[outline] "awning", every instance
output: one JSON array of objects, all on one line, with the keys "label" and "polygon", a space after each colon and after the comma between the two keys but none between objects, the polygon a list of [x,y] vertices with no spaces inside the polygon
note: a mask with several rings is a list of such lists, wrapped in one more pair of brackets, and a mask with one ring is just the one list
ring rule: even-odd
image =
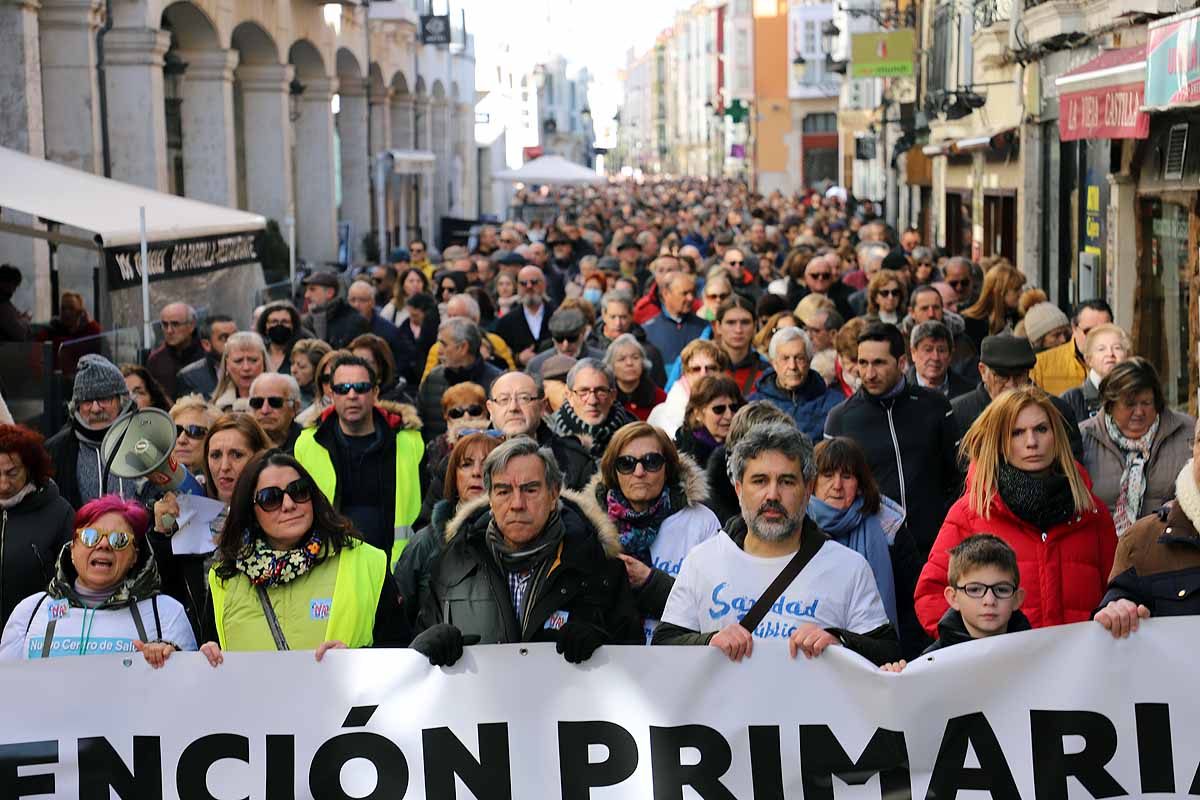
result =
[{"label": "awning", "polygon": [[493,175],[493,181],[505,181],[544,185],[576,185],[606,183],[607,178],[593,170],[557,155],[546,155],[526,163],[517,169],[498,172]]},{"label": "awning", "polygon": [[1149,133],[1149,116],[1141,110],[1143,104],[1146,66],[1145,45],[1108,50],[1083,65],[1060,76],[1055,82],[1060,91],[1060,115],[1059,119],[1060,141],[1095,138],[1122,139],[1145,139]]},{"label": "awning", "polygon": [[258,231],[265,228],[266,220],[260,215],[210,204],[109,179],[0,146],[0,209],[9,209],[84,230],[93,235],[99,248],[110,249],[139,243],[139,208],[146,207],[146,234],[148,242],[178,241],[228,234]]}]

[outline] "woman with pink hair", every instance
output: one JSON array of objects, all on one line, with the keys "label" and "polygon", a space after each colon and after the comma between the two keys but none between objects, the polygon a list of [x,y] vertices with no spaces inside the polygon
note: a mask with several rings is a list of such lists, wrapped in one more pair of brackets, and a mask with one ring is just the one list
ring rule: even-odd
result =
[{"label": "woman with pink hair", "polygon": [[195,638],[182,604],[160,592],[160,581],[150,549],[144,539],[151,519],[142,505],[109,494],[84,505],[75,515],[73,537],[58,554],[55,573],[46,590],[26,597],[15,607],[0,637],[0,659],[14,660],[141,651],[152,666],[158,667],[174,650],[196,650]]}]

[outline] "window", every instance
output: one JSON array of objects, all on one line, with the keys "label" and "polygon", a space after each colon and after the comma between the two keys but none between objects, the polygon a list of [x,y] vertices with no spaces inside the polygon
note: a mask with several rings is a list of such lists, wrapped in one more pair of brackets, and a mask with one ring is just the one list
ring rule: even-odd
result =
[{"label": "window", "polygon": [[810,113],[805,116],[802,123],[802,129],[803,133],[837,133],[837,117],[836,113]]}]

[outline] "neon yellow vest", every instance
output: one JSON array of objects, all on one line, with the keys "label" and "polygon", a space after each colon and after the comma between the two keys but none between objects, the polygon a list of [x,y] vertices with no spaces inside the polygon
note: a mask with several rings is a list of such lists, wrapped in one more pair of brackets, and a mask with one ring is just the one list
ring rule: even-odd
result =
[{"label": "neon yellow vest", "polygon": [[[378,600],[385,580],[389,578],[388,559],[384,552],[366,543],[356,542],[354,546],[326,559],[300,578],[267,590],[290,650],[312,650],[325,641],[341,641],[351,648],[370,647],[373,643],[373,630]],[[255,588],[241,573],[226,581],[216,576],[215,568],[210,570],[208,579],[220,647],[227,651],[269,651],[277,649]]]},{"label": "neon yellow vest", "polygon": [[[419,465],[424,453],[424,443],[418,431],[402,430],[396,434],[395,497],[394,529],[408,531],[419,515],[421,504]],[[302,431],[295,444],[294,451],[295,458],[304,466],[331,504],[335,502],[337,479],[330,454],[315,438],[317,427],[312,427]],[[392,549],[391,556],[392,565],[397,560],[408,542],[408,536],[398,533]]]}]

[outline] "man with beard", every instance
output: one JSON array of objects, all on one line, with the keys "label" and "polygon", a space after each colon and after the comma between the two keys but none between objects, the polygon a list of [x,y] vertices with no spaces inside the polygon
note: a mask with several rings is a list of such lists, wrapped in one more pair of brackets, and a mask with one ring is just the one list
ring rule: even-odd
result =
[{"label": "man with beard", "polygon": [[137,487],[136,482],[110,475],[106,488],[102,492],[100,484],[103,467],[100,454],[100,444],[113,422],[122,414],[132,409],[132,402],[122,374],[115,364],[96,354],[87,354],[80,358],[74,380],[71,400],[68,406],[70,417],[66,426],[46,442],[45,446],[54,464],[54,476],[62,496],[75,508],[109,493],[115,493],[127,498],[133,497]]},{"label": "man with beard", "polygon": [[548,301],[546,295],[546,279],[541,269],[535,266],[524,266],[518,272],[518,295],[520,299],[520,308],[515,308],[500,318],[495,327],[496,331],[517,357],[520,367],[525,367],[539,351],[549,347],[552,339],[549,327],[549,320],[555,309]]},{"label": "man with beard", "polygon": [[[802,652],[807,659],[818,656],[830,645],[845,645],[880,666],[900,654],[896,632],[888,620],[870,567],[862,555],[831,542],[806,513],[811,483],[816,477],[812,442],[789,425],[775,422],[757,426],[737,441],[729,463],[742,514],[727,521],[724,532],[696,546],[686,555],[653,638],[654,645],[712,645],[736,662],[751,655],[756,640],[787,640],[791,658]],[[801,568],[750,631],[743,623],[744,615],[794,558],[801,558]]]}]

